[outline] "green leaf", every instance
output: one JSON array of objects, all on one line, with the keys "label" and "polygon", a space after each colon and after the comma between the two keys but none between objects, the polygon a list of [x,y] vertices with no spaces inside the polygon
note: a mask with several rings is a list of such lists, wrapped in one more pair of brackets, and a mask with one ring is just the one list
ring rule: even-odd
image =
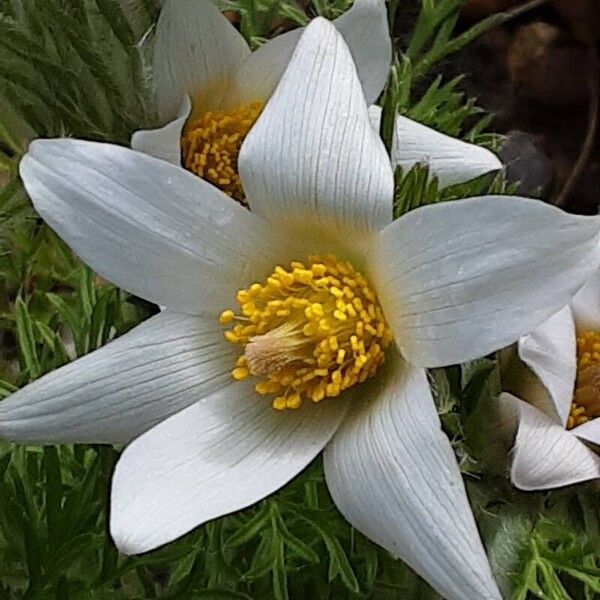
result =
[{"label": "green leaf", "polygon": [[20,352],[31,380],[38,378],[41,373],[41,367],[37,353],[32,321],[27,306],[20,296],[15,300],[15,315],[17,331],[17,335]]},{"label": "green leaf", "polygon": [[44,447],[44,463],[46,494],[46,520],[48,544],[48,551],[50,555],[55,555],[58,551],[61,545],[62,499],[63,495],[62,490],[62,477],[58,453],[56,447],[50,446]]},{"label": "green leaf", "polygon": [[256,537],[264,528],[270,524],[270,520],[269,511],[266,504],[249,520],[241,527],[227,540],[225,544],[228,547],[233,548],[247,543]]},{"label": "green leaf", "polygon": [[341,544],[338,539],[328,536],[321,530],[321,534],[325,542],[330,561],[329,568],[329,581],[332,581],[339,575],[342,581],[347,588],[355,593],[360,593],[360,587],[357,578],[351,566],[347,556]]},{"label": "green leaf", "polygon": [[8,396],[18,390],[18,387],[17,387],[10,383],[2,380],[0,380],[0,399],[4,398]]}]

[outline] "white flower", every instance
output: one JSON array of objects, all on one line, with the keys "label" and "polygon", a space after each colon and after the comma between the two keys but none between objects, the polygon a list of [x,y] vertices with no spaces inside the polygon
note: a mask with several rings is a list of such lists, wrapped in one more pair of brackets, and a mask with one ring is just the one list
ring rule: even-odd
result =
[{"label": "white flower", "polygon": [[[252,53],[244,38],[222,14],[211,0],[166,0],[158,20],[153,63],[154,100],[159,117],[166,125],[158,129],[137,131],[132,138],[132,148],[183,166],[212,183],[239,201],[245,202],[236,163],[241,142],[275,88],[304,29],[289,31],[267,42]],[[391,62],[391,43],[384,0],[356,0],[351,9],[333,22],[350,48],[366,98],[371,104],[380,96],[386,82]]]},{"label": "white flower", "polygon": [[[166,0],[157,25],[153,77],[156,109],[166,125],[158,129],[137,131],[132,138],[132,148],[182,166],[206,179],[239,201],[245,203],[236,163],[240,146],[261,109],[274,90],[301,34],[301,29],[288,32],[267,42],[255,52],[251,52],[242,36],[209,0]],[[392,165],[409,169],[418,162],[427,163],[442,187],[471,179],[482,174],[502,168],[502,164],[494,154],[484,148],[451,138],[398,114],[395,126]],[[355,0],[352,8],[333,22],[350,48],[367,102],[372,104],[383,91],[391,63],[391,43],[384,0]],[[377,105],[370,108],[374,128],[378,131],[381,110]]]},{"label": "white flower", "polygon": [[526,490],[541,490],[578,483],[600,477],[600,458],[587,444],[600,445],[600,379],[600,273],[595,273],[590,281],[575,297],[572,302],[530,334],[520,338],[517,346],[519,361],[510,373],[513,390],[522,400],[508,393],[503,394],[501,398],[503,405],[518,422],[511,468],[511,478],[516,487]]},{"label": "white flower", "polygon": [[[9,439],[33,442],[130,442],[114,471],[110,531],[121,551],[145,552],[172,540],[204,522],[251,505],[284,485],[323,451],[327,485],[338,508],[357,529],[405,561],[448,599],[496,599],[500,597],[482,546],[451,445],[441,428],[424,369],[467,361],[509,344],[563,307],[599,263],[597,218],[572,216],[538,201],[508,197],[484,197],[423,207],[392,222],[393,174],[384,147],[369,122],[367,106],[348,47],[332,25],[317,18],[305,31],[276,90],[243,146],[239,165],[251,213],[202,180],[166,162],[124,148],[74,140],[35,141],[21,164],[22,177],[39,213],[72,248],[101,275],[132,292],[166,307],[164,311],[105,347],[32,383],[0,403],[0,434]],[[319,398],[324,381],[327,395],[335,395],[365,364],[374,369],[369,380],[338,398]],[[226,339],[218,319],[231,324],[236,294],[245,317]],[[338,281],[318,260],[309,269],[298,265],[313,254],[337,256],[324,260],[340,270]],[[282,403],[264,396],[273,385],[294,410],[273,410]],[[378,369],[382,349],[390,340],[386,365]],[[267,323],[268,309],[278,327],[254,331]]]}]

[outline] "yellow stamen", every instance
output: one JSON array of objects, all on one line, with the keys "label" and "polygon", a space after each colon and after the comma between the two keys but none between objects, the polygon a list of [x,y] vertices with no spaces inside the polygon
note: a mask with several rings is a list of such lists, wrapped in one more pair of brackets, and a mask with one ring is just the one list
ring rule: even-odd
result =
[{"label": "yellow stamen", "polygon": [[588,330],[579,333],[577,340],[577,372],[574,395],[567,423],[567,429],[571,429],[590,420],[600,416],[600,332]]},{"label": "yellow stamen", "polygon": [[259,115],[263,105],[257,101],[249,104],[240,106],[230,111],[205,112],[186,126],[181,139],[182,159],[184,167],[217,187],[245,206],[245,197],[238,172],[237,161],[242,142]]},{"label": "yellow stamen", "polygon": [[228,309],[219,317],[222,324],[236,323],[224,333],[228,341],[242,345],[244,352],[232,373],[235,380],[243,379],[251,375],[262,378],[254,387],[259,394],[276,396],[272,402],[274,409],[297,409],[305,398],[317,403],[325,398],[338,396],[345,390],[372,377],[385,359],[384,351],[393,339],[376,297],[365,278],[348,262],[343,262],[332,256],[311,256],[307,263],[294,262],[287,270],[279,265],[263,284],[254,283],[247,289],[238,291],[239,315]]}]

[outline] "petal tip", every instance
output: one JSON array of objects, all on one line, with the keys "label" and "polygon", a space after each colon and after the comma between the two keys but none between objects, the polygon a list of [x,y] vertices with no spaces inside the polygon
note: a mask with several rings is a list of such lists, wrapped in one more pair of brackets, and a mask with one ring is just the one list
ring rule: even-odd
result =
[{"label": "petal tip", "polygon": [[127,530],[126,526],[122,523],[115,524],[111,518],[110,530],[111,536],[115,545],[121,554],[128,556],[133,556],[141,554],[152,549],[142,540],[137,538],[135,533]]}]

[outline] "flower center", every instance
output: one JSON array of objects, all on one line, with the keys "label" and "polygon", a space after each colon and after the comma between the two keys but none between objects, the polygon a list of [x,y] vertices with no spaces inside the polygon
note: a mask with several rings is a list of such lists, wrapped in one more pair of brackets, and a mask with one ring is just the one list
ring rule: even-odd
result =
[{"label": "flower center", "polygon": [[239,202],[246,206],[245,197],[238,172],[238,157],[243,140],[258,117],[263,105],[257,101],[249,104],[240,106],[230,111],[217,111],[205,112],[187,125],[181,139],[182,161],[185,168],[214,185]]},{"label": "flower center", "polygon": [[567,429],[573,428],[599,416],[600,416],[600,332],[592,331],[582,331],[577,338],[577,371],[574,395],[567,423]]},{"label": "flower center", "polygon": [[332,256],[311,256],[307,263],[293,262],[287,270],[279,265],[263,284],[256,283],[237,293],[240,315],[229,309],[221,314],[220,324],[234,324],[225,334],[226,340],[243,346],[244,350],[232,372],[234,379],[241,380],[253,375],[261,379],[254,388],[259,394],[276,396],[272,403],[275,409],[298,408],[305,398],[317,403],[325,398],[338,396],[345,390],[373,376],[385,358],[384,351],[393,339],[374,292],[364,277],[348,262],[343,262]]}]

